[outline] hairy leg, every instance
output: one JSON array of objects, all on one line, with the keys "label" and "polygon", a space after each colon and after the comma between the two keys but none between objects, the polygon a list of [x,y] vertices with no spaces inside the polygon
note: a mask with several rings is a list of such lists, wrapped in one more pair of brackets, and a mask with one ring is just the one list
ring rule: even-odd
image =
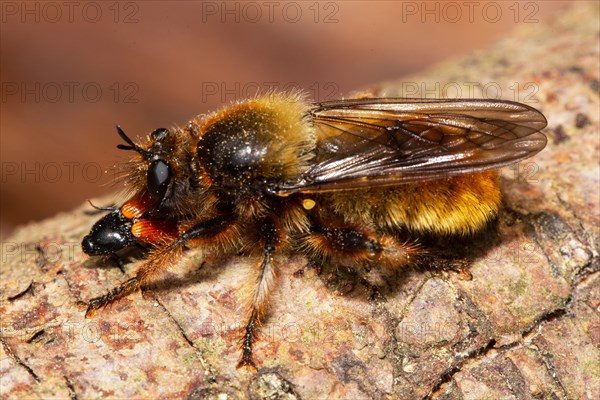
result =
[{"label": "hairy leg", "polygon": [[377,233],[365,226],[347,225],[333,223],[313,221],[310,233],[304,237],[301,247],[311,258],[320,261],[329,260],[352,266],[369,264],[375,264],[386,269],[393,270],[400,268],[414,261],[415,256],[419,254],[419,250],[415,244],[400,241],[392,235]]},{"label": "hairy leg", "polygon": [[148,259],[139,266],[136,272],[136,276],[123,283],[119,286],[112,289],[105,295],[95,298],[89,301],[86,313],[86,317],[92,317],[96,311],[138,290],[141,286],[146,284],[159,275],[170,266],[177,262],[181,257],[186,244],[191,240],[198,239],[205,239],[217,236],[221,234],[233,224],[231,217],[217,217],[212,219],[198,224],[185,232],[176,240],[166,245],[159,247],[149,255]]},{"label": "hairy leg", "polygon": [[270,219],[266,219],[262,226],[261,233],[263,244],[263,259],[258,268],[256,277],[249,301],[248,312],[249,316],[242,344],[242,357],[236,368],[247,367],[257,369],[253,359],[253,352],[252,348],[256,333],[256,329],[260,325],[261,319],[264,314],[275,279],[275,271],[273,263],[273,254],[279,241],[278,234],[278,230]]}]

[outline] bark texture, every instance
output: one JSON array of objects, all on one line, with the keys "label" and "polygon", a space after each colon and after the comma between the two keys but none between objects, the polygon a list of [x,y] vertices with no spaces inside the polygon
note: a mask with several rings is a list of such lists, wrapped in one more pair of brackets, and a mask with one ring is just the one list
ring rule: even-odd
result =
[{"label": "bark texture", "polygon": [[[504,99],[521,101],[539,108],[549,119],[547,148],[533,159],[501,171],[505,205],[496,227],[472,242],[456,244],[471,262],[472,280],[426,268],[408,268],[379,286],[368,286],[350,272],[328,270],[318,276],[300,256],[280,257],[276,292],[255,351],[259,371],[236,370],[242,326],[239,297],[249,266],[245,258],[219,259],[195,251],[160,284],[129,297],[86,321],[82,302],[103,293],[132,274],[136,264],[127,264],[123,270],[82,256],[79,243],[98,216],[86,215],[87,204],[67,214],[20,228],[2,244],[0,279],[1,342],[0,347],[1,398],[228,398],[310,399],[315,398],[433,398],[450,399],[513,398],[600,399],[600,266],[598,245],[600,220],[598,5],[576,7],[547,26],[529,25],[490,48],[437,67],[421,75],[386,83],[374,90],[380,95],[427,95],[434,88],[451,97],[460,89],[463,97],[495,96],[490,90],[500,89]],[[109,198],[95,202],[108,205]]]}]

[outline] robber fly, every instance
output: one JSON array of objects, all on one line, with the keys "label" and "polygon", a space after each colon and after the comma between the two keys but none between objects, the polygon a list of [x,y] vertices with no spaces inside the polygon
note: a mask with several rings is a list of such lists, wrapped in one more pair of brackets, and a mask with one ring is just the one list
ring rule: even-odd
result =
[{"label": "robber fly", "polygon": [[89,302],[86,316],[146,285],[182,258],[185,249],[197,247],[231,255],[244,251],[253,260],[256,274],[249,294],[240,365],[253,367],[253,340],[275,284],[275,253],[287,251],[301,252],[314,262],[358,267],[364,265],[400,268],[411,263],[419,251],[413,239],[425,234],[466,235],[480,231],[497,215],[501,200],[497,169],[532,156],[546,147],[546,136],[539,131],[546,126],[546,118],[536,109],[519,103],[497,100],[468,100],[380,98],[364,98],[308,103],[297,93],[272,93],[241,101],[219,111],[195,118],[185,128],[157,129],[142,143],[135,143],[118,127],[118,133],[126,143],[117,147],[135,152],[125,181],[130,192],[128,201],[99,220],[82,242],[83,250],[90,255],[112,254],[139,242],[151,248],[131,279]]}]

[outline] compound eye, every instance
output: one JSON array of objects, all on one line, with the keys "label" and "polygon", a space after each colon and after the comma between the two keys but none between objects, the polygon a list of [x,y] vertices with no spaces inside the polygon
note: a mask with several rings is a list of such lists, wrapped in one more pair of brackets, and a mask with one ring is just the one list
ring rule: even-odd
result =
[{"label": "compound eye", "polygon": [[155,130],[151,133],[152,140],[157,141],[157,142],[162,140],[167,136],[169,132],[168,129],[164,128],[159,128]]},{"label": "compound eye", "polygon": [[152,198],[159,202],[163,200],[168,188],[171,176],[170,171],[170,167],[162,160],[159,159],[152,162],[149,167],[147,175],[147,188]]}]

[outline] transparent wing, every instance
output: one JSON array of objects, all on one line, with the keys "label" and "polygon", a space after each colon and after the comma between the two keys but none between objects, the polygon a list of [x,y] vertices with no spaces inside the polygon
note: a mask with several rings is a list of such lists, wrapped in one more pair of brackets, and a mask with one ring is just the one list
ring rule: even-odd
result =
[{"label": "transparent wing", "polygon": [[547,140],[545,135],[539,131],[547,125],[545,117],[535,109],[520,103],[497,100],[408,99],[396,98],[344,100],[316,103],[309,113],[317,136],[316,157],[313,166],[295,180],[282,183],[275,192],[280,195],[302,192],[306,193],[354,189],[378,186],[385,186],[436,179],[498,168],[532,156],[544,148]]}]

